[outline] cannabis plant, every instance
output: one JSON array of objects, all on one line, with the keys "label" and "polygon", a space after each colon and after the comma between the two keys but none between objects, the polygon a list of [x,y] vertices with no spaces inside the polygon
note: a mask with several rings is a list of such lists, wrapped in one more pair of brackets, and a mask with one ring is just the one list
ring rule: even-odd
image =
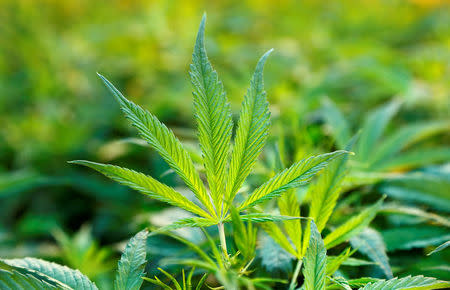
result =
[{"label": "cannabis plant", "polygon": [[[115,97],[127,117],[145,141],[156,150],[194,195],[192,199],[146,174],[113,165],[84,161],[71,162],[90,167],[118,182],[153,198],[184,210],[195,216],[182,219],[166,227],[153,230],[152,234],[159,233],[165,234],[185,244],[197,256],[189,259],[180,259],[174,263],[191,266],[187,278],[183,269],[180,283],[172,273],[159,269],[167,279],[145,277],[147,229],[138,233],[127,245],[119,262],[114,285],[114,289],[139,289],[144,280],[165,289],[192,289],[194,279],[199,290],[211,273],[221,285],[216,289],[261,288],[270,289],[269,285],[288,282],[277,278],[260,276],[254,264],[257,229],[256,222],[299,261],[289,287],[295,290],[303,261],[303,289],[307,290],[340,287],[347,289],[358,286],[362,289],[401,289],[415,287],[422,289],[433,289],[447,287],[449,283],[421,276],[384,280],[368,278],[352,280],[331,276],[349,255],[349,249],[339,256],[327,258],[326,249],[346,241],[371,221],[381,202],[375,204],[333,231],[323,241],[320,232],[325,226],[334,208],[338,195],[338,185],[349,149],[308,157],[284,169],[249,193],[242,189],[257,160],[267,139],[270,121],[269,107],[264,89],[263,68],[271,50],[264,54],[258,62],[243,102],[234,138],[231,111],[223,86],[211,65],[206,54],[204,39],[205,17],[203,17],[196,40],[190,72],[193,89],[195,118],[197,125],[203,170],[198,171],[189,153],[174,133],[158,120],[156,116],[127,99],[104,76],[99,76]],[[1,260],[0,267],[0,284],[2,288],[33,289],[97,289],[96,285],[78,271],[56,264],[33,258]],[[335,159],[339,160],[331,174],[325,173],[318,185],[326,184],[330,190],[313,190],[310,217],[302,218],[293,194],[293,190],[311,181],[313,177]],[[201,227],[207,240],[207,247],[201,247],[171,232],[182,227]],[[280,214],[271,214],[263,211],[260,205],[278,197]],[[235,246],[231,252],[227,247],[227,235],[225,225],[229,221],[232,226]],[[221,250],[216,246],[216,241],[204,227],[217,226]],[[288,236],[284,235],[274,222],[283,222]],[[307,219],[304,234],[301,219]]]}]

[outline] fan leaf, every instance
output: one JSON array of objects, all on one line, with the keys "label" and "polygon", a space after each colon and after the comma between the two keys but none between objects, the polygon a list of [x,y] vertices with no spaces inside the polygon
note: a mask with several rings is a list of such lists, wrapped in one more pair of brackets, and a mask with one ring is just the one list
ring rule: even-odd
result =
[{"label": "fan leaf", "polygon": [[86,166],[96,170],[120,184],[128,186],[149,196],[152,198],[168,203],[204,217],[211,218],[205,211],[188,199],[170,187],[142,173],[132,170],[112,165],[98,163],[87,161],[77,160],[79,161],[70,161],[72,163]]},{"label": "fan leaf", "polygon": [[146,262],[146,247],[147,243],[148,231],[144,230],[135,235],[127,244],[124,251],[118,264],[118,269],[115,280],[114,287],[115,290],[139,290],[143,282],[142,278],[144,275],[144,271]]},{"label": "fan leaf", "polygon": [[197,121],[198,132],[198,136],[203,155],[203,159],[211,194],[218,213],[224,199],[226,168],[232,131],[232,122],[230,105],[227,100],[223,86],[207,57],[204,40],[204,35],[206,15],[204,15],[200,25],[194,49],[192,63],[190,67],[190,75],[193,88],[195,116]]},{"label": "fan leaf", "polygon": [[263,74],[263,70],[265,62],[272,50],[268,50],[260,59],[257,65],[248,90],[243,102],[235,138],[235,145],[233,149],[227,183],[227,200],[231,203],[240,188],[253,167],[266,141],[269,129],[270,121],[270,115],[268,107],[269,106],[264,89]]},{"label": "fan leaf", "polygon": [[79,289],[94,290],[98,289],[95,284],[79,271],[71,269],[65,266],[35,258],[31,258],[27,257],[28,258],[18,259],[1,260],[5,263],[11,266],[24,268],[28,270],[34,271],[49,277],[56,280],[69,287],[75,289]]},{"label": "fan leaf", "polygon": [[327,262],[326,249],[324,243],[318,230],[313,220],[311,223],[309,244],[304,258],[304,268],[303,272],[305,279],[304,286],[305,290],[320,290],[325,289],[326,285],[326,276]]},{"label": "fan leaf", "polygon": [[305,184],[311,180],[313,176],[327,165],[330,161],[339,156],[349,152],[342,150],[310,157],[298,162],[276,175],[258,188],[243,202],[239,208],[240,210],[244,210],[264,201],[279,196],[288,189],[298,187]]},{"label": "fan leaf", "polygon": [[441,289],[450,287],[450,282],[440,281],[434,278],[425,277],[420,275],[421,276],[409,276],[402,278],[395,278],[388,280],[382,280],[375,282],[368,283],[363,287],[359,290],[384,290],[416,289],[426,290],[427,289]]},{"label": "fan leaf", "polygon": [[386,253],[386,246],[380,233],[372,229],[368,228],[364,230],[358,235],[350,239],[351,245],[360,252],[367,256],[373,261],[377,263],[387,278],[393,278],[392,270],[389,264],[388,257]]},{"label": "fan leaf", "polygon": [[324,240],[325,244],[328,249],[333,247],[345,241],[358,234],[367,226],[368,226],[373,219],[376,215],[378,211],[381,207],[383,198],[373,205],[365,209],[359,214],[353,217],[327,235]]},{"label": "fan leaf", "polygon": [[116,98],[125,114],[131,121],[134,127],[136,127],[142,138],[146,140],[161,156],[168,164],[180,177],[192,191],[200,201],[207,209],[211,215],[215,215],[215,211],[205,187],[194,167],[194,165],[188,153],[183,147],[181,143],[175,136],[172,131],[159,121],[154,115],[128,100],[105,78],[99,75],[108,88]]}]

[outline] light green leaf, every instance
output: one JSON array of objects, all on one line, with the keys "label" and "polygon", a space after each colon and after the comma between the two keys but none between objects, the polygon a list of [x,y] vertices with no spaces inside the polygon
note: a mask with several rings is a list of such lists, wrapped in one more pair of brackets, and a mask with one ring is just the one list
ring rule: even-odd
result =
[{"label": "light green leaf", "polygon": [[376,215],[378,211],[381,207],[383,198],[373,205],[365,209],[359,214],[353,217],[327,235],[324,240],[327,249],[331,248],[343,242],[348,240],[352,237],[358,234],[367,226],[368,226],[373,219]]},{"label": "light green leaf", "polygon": [[445,288],[450,287],[450,283],[444,281],[440,281],[436,279],[422,276],[409,276],[402,278],[395,278],[388,280],[382,280],[366,284],[364,287],[360,288],[362,290],[383,290],[418,289],[441,289]]},{"label": "light green leaf", "polygon": [[[240,215],[240,218],[244,221],[250,221],[255,223],[260,222],[268,222],[287,221],[292,221],[302,219],[307,219],[309,218],[301,217],[288,216],[258,213],[250,213],[248,214]],[[229,217],[224,221],[230,221]]]},{"label": "light green leaf", "polygon": [[316,226],[312,220],[311,224],[309,244],[304,258],[304,268],[303,272],[305,279],[304,286],[305,290],[320,290],[325,289],[326,285],[326,276],[327,262],[326,249],[324,243]]},{"label": "light green leaf", "polygon": [[374,265],[377,263],[370,261],[349,257],[347,260],[342,263],[342,265],[349,266],[356,266],[354,267],[363,266],[367,266]]},{"label": "light green leaf", "polygon": [[187,185],[206,208],[211,215],[216,215],[209,196],[204,185],[195,169],[189,154],[183,147],[181,143],[170,130],[153,115],[127,99],[107,80],[103,76],[99,75],[106,85],[114,95],[120,104],[123,111],[140,133],[141,137],[147,141],[161,156],[168,164],[180,177]]},{"label": "light green leaf", "polygon": [[280,228],[273,222],[267,222],[260,225],[263,230],[282,248],[287,252],[293,256],[298,258],[298,254],[286,236]]},{"label": "light green leaf", "polygon": [[[344,155],[336,159],[327,166],[319,176],[315,182],[310,185],[308,189],[311,200],[310,212],[309,215],[315,222],[320,233],[323,230],[336,205],[337,200],[339,196],[341,185],[345,175],[345,166],[348,159],[348,155]],[[357,137],[355,136],[346,146],[347,151],[351,150]]]},{"label": "light green leaf", "polygon": [[330,153],[328,153],[310,157],[302,160],[294,164],[290,167],[279,173],[258,188],[243,202],[239,208],[240,211],[252,207],[257,204],[280,195],[287,190],[293,188],[303,185],[310,181],[315,174],[326,166],[330,161],[339,156],[348,152],[341,150]]},{"label": "light green leaf", "polygon": [[203,158],[210,190],[216,207],[217,212],[219,212],[224,198],[226,169],[232,131],[232,124],[231,109],[226,97],[222,83],[219,80],[216,72],[212,67],[207,56],[204,41],[204,35],[206,15],[204,15],[200,25],[194,49],[192,63],[190,67],[190,75],[193,88],[194,102],[194,106],[198,129],[198,136],[203,155]]},{"label": "light green leaf", "polygon": [[440,245],[434,249],[434,250],[427,254],[428,256],[434,254],[443,250],[450,246],[450,241],[446,241],[446,242]]},{"label": "light green leaf", "polygon": [[[281,214],[285,216],[300,217],[300,205],[298,201],[296,196],[295,189],[291,189],[284,194],[278,198],[278,205]],[[302,240],[302,228],[300,220],[287,220],[282,223],[289,237],[293,243],[296,249],[297,253],[297,257],[301,256],[301,252],[302,246],[301,244]]]},{"label": "light green leaf", "polygon": [[152,198],[168,203],[204,217],[211,218],[206,212],[182,195],[173,189],[147,175],[129,169],[107,164],[103,164],[87,161],[77,160],[79,161],[71,161],[71,163],[87,166],[98,171],[108,177],[121,184],[128,186],[149,196]]},{"label": "light green leaf", "polygon": [[328,278],[331,282],[335,284],[327,287],[328,290],[331,289],[335,289],[335,285],[339,287],[339,289],[352,290],[348,282],[345,278],[339,276],[335,277],[332,277],[328,276]]},{"label": "light green leaf", "polygon": [[166,226],[157,229],[151,232],[151,236],[162,233],[188,227],[206,227],[211,226],[217,224],[217,222],[212,221],[209,219],[201,218],[197,218],[193,217],[195,218],[188,218],[180,219]]},{"label": "light green leaf", "polygon": [[98,289],[95,284],[79,271],[71,269],[65,266],[35,258],[28,258],[18,259],[1,260],[5,263],[11,266],[25,268],[25,269],[37,272],[56,280],[66,285],[71,288],[76,289],[80,289],[93,290]]},{"label": "light green leaf", "polygon": [[383,272],[387,278],[393,278],[392,270],[389,264],[388,257],[386,253],[386,247],[384,243],[383,239],[380,233],[370,228],[365,228],[359,235],[352,238],[350,240],[351,245],[360,252],[364,254],[369,257],[372,261],[376,262]]},{"label": "light green leaf", "polygon": [[270,50],[262,56],[257,65],[248,90],[243,102],[235,138],[235,144],[233,150],[227,182],[227,200],[231,203],[240,188],[253,167],[264,145],[267,138],[270,122],[270,115],[268,107],[268,103],[264,89],[263,74],[263,69],[266,59],[273,50]]},{"label": "light green leaf", "polygon": [[333,256],[328,256],[327,259],[327,272],[326,274],[330,276],[334,274],[339,268],[350,256],[354,252],[350,251],[350,248],[347,248],[347,249],[337,256],[331,257]]},{"label": "light green leaf", "polygon": [[137,290],[141,287],[143,280],[145,266],[147,262],[146,259],[146,249],[148,233],[148,230],[143,230],[135,235],[127,244],[118,264],[118,269],[115,280],[114,287],[115,290]]}]

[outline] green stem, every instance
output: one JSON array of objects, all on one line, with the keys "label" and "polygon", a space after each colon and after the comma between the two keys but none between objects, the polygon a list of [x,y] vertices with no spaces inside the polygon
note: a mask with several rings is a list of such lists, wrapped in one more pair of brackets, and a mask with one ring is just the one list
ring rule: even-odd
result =
[{"label": "green stem", "polygon": [[297,285],[297,279],[300,272],[300,271],[302,264],[302,259],[299,259],[296,266],[291,282],[289,286],[289,290],[294,290]]},{"label": "green stem", "polygon": [[218,226],[220,241],[222,250],[226,258],[228,258],[227,248],[225,234],[224,227],[223,223],[219,223]]}]

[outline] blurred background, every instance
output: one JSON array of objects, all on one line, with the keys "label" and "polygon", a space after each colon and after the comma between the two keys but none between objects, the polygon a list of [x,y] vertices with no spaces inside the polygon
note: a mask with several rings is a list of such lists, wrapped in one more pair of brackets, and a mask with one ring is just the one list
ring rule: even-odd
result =
[{"label": "blurred background", "polygon": [[[0,5],[0,257],[38,256],[79,268],[100,284],[111,274],[118,254],[116,248],[144,225],[164,222],[168,218],[165,206],[117,184],[90,170],[68,164],[68,160],[83,159],[126,166],[147,173],[172,186],[182,186],[162,160],[141,142],[95,73],[100,72],[113,82],[126,96],[151,111],[197,154],[191,89],[187,73],[197,29],[203,12],[207,12],[207,47],[210,59],[224,84],[236,118],[257,59],[270,48],[276,49],[266,67],[265,78],[272,117],[271,139],[252,180],[256,184],[271,174],[270,149],[277,142],[288,164],[309,154],[329,151],[340,147],[370,119],[384,119],[386,124],[375,130],[378,138],[360,148],[355,160],[344,203],[337,210],[334,219],[338,222],[349,208],[370,202],[387,193],[389,202],[397,202],[447,218],[450,211],[450,8],[446,0],[278,1],[262,0],[214,1],[115,1],[1,0]],[[419,272],[449,280],[448,255],[426,257],[425,253],[450,238],[448,227],[426,218],[396,213],[383,215],[376,220],[375,227],[383,233],[395,274]],[[422,243],[395,244],[399,227],[406,233],[413,229],[421,231]],[[155,252],[162,251],[155,239]],[[405,263],[409,256],[417,258]]]}]

